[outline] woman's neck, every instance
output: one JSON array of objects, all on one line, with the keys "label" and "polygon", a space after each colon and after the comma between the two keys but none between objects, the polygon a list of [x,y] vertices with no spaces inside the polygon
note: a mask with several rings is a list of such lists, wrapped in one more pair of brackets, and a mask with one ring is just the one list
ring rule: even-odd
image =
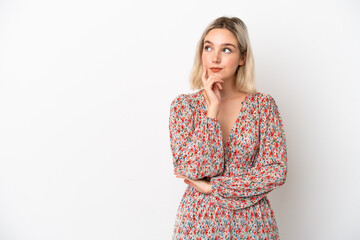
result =
[{"label": "woman's neck", "polygon": [[229,99],[231,99],[235,97],[239,97],[239,93],[240,94],[242,93],[236,89],[235,80],[231,79],[227,79],[221,84],[222,88],[221,90],[220,88],[221,101],[225,101]]}]

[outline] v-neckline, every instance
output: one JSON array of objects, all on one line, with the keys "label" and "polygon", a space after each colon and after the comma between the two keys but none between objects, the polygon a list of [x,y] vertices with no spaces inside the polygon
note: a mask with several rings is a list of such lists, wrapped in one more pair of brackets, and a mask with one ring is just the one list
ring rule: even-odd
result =
[{"label": "v-neckline", "polygon": [[[231,136],[233,133],[234,129],[235,129],[242,114],[244,110],[244,105],[246,101],[250,95],[250,93],[246,93],[244,100],[241,103],[241,109],[240,109],[234,124],[233,125],[229,133],[229,135],[226,142],[224,144],[223,139],[223,135],[222,128],[221,130],[222,142],[224,146],[228,147],[229,143],[230,145]],[[208,110],[208,108],[205,97],[203,94],[203,89],[199,91],[200,94],[204,105],[206,109],[206,113]],[[221,126],[219,127],[221,128]]]}]

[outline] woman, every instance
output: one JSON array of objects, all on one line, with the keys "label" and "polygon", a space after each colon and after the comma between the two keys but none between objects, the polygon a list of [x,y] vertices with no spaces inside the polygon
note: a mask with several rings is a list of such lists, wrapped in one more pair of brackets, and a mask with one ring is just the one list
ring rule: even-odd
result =
[{"label": "woman", "polygon": [[192,90],[203,88],[195,93],[178,95],[171,103],[169,122],[170,140],[173,159],[174,173],[178,178],[182,178],[188,186],[179,205],[174,226],[173,239],[279,239],[279,233],[274,214],[267,196],[270,191],[284,184],[287,174],[287,158],[286,141],[281,117],[274,99],[268,94],[257,92],[254,83],[254,63],[246,25],[238,18],[220,17],[212,22],[205,30],[198,44],[190,80]]}]

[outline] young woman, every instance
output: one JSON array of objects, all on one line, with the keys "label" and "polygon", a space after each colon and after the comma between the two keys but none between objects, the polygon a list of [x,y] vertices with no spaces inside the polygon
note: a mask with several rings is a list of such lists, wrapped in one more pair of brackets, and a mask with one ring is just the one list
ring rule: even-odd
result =
[{"label": "young woman", "polygon": [[279,239],[279,233],[273,210],[267,197],[269,192],[284,184],[287,174],[287,158],[286,141],[281,117],[276,102],[270,94],[257,92],[254,82],[254,62],[246,25],[238,18],[220,17],[212,22],[204,31],[198,44],[190,80],[192,90],[201,89],[194,93],[177,95],[171,103],[169,122],[170,140],[173,159],[174,173],[178,178],[182,178],[188,186],[179,205],[174,226],[173,239]]}]

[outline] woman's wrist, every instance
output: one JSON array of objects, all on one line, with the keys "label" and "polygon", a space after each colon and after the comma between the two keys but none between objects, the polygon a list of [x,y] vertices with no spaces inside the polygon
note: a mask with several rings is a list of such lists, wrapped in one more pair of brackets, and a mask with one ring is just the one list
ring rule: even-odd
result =
[{"label": "woman's wrist", "polygon": [[217,119],[218,114],[219,110],[216,108],[209,108],[207,112],[207,115],[208,117]]}]

